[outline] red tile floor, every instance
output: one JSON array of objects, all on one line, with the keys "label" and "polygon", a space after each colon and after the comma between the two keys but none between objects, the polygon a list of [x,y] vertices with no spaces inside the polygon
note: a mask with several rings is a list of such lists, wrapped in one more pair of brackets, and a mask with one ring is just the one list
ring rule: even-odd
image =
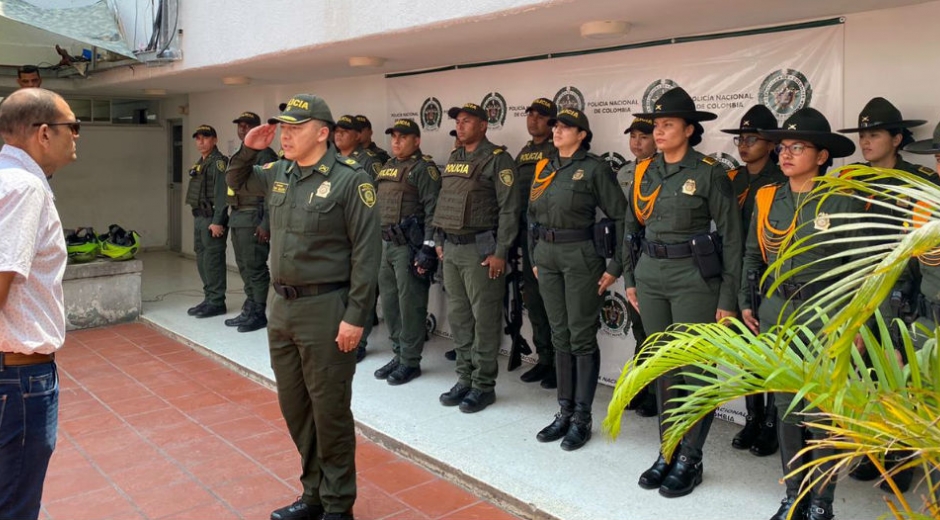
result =
[{"label": "red tile floor", "polygon": [[[299,459],[279,412],[275,393],[151,328],[137,323],[69,333],[64,347],[57,356],[61,383],[59,436],[45,485],[41,518],[52,519],[268,519],[271,510],[289,503],[299,494]],[[512,519],[512,515],[360,436],[357,443],[358,497],[354,512],[357,519],[421,520],[428,519]]]}]

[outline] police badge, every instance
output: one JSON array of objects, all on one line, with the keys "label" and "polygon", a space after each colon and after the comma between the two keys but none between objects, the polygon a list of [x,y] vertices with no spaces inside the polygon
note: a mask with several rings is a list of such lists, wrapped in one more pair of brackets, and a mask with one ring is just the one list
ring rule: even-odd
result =
[{"label": "police badge", "polygon": [[830,219],[828,213],[820,212],[814,221],[814,229],[821,231],[827,231],[830,226]]},{"label": "police badge", "polygon": [[316,197],[324,198],[328,196],[331,190],[331,186],[329,181],[324,181],[318,188],[316,192]]},{"label": "police badge", "polygon": [[696,182],[692,179],[687,179],[683,185],[682,189],[682,193],[686,195],[694,195],[696,188]]}]

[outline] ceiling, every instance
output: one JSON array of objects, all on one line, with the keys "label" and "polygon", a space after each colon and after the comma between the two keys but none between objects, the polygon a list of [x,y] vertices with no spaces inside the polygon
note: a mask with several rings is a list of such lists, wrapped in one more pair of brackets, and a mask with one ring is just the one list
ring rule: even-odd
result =
[{"label": "ceiling", "polygon": [[[302,48],[274,55],[264,55],[199,69],[136,66],[135,70],[121,69],[98,73],[92,81],[75,80],[75,89],[139,94],[142,89],[166,89],[170,94],[218,90],[223,88],[221,76],[249,76],[253,85],[295,84],[328,79],[410,71],[454,65],[606,47],[677,37],[697,35],[825,18],[885,8],[884,0],[824,0],[780,2],[765,0],[661,0],[656,2],[629,0],[569,0],[544,4],[515,12],[499,13],[476,19],[466,19],[314,47]],[[632,28],[626,37],[610,40],[590,40],[580,37],[579,28],[582,22],[609,19],[630,21]],[[379,56],[388,60],[381,68],[351,68],[346,64],[349,56]],[[890,8],[923,3],[929,0],[892,0]]]}]

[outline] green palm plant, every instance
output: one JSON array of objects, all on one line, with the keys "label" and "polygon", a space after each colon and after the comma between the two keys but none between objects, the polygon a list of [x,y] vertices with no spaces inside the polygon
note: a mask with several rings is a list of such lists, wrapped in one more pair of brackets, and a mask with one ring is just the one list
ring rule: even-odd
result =
[{"label": "green palm plant", "polygon": [[[903,171],[854,166],[818,179],[812,194],[804,204],[815,204],[825,197],[847,194],[893,211],[829,216],[836,225],[810,240],[784,240],[777,261],[767,269],[763,279],[774,278],[768,293],[807,266],[783,273],[780,268],[788,259],[827,244],[840,244],[840,256],[849,260],[817,278],[830,281],[829,289],[812,298],[790,315],[781,315],[767,333],[755,334],[734,318],[722,324],[683,324],[650,338],[638,358],[626,364],[618,381],[603,426],[612,437],[618,436],[624,407],[639,390],[668,372],[695,366],[700,385],[682,388],[690,393],[667,419],[662,451],[669,458],[684,435],[695,423],[725,402],[752,394],[774,392],[795,393],[794,406],[805,400],[807,409],[790,411],[803,414],[803,422],[828,432],[827,438],[805,449],[835,448],[835,454],[794,469],[793,475],[805,470],[804,495],[821,479],[829,479],[868,455],[894,493],[886,505],[886,513],[898,518],[940,518],[940,364],[936,325],[919,323],[912,327],[899,320],[890,325],[879,311],[912,260],[940,248],[940,187]],[[893,481],[893,474],[908,467],[922,467],[925,476],[917,489],[921,504],[911,504]],[[901,465],[887,472],[880,458],[893,451],[906,457]],[[817,334],[801,324],[816,321],[823,325]],[[827,462],[834,463],[828,470],[809,471]],[[861,350],[866,352],[870,362],[866,364]]]}]

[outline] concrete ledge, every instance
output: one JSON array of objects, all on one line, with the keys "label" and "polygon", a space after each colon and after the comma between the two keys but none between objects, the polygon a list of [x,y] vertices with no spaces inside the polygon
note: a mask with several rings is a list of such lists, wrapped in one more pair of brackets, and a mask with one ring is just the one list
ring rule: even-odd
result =
[{"label": "concrete ledge", "polygon": [[67,330],[83,329],[136,320],[141,314],[141,275],[143,268],[143,262],[137,259],[121,262],[98,260],[84,264],[71,264],[67,266],[63,279],[63,285],[67,326]]}]

